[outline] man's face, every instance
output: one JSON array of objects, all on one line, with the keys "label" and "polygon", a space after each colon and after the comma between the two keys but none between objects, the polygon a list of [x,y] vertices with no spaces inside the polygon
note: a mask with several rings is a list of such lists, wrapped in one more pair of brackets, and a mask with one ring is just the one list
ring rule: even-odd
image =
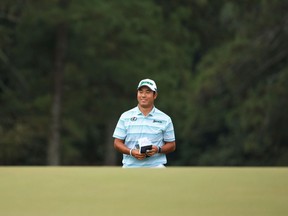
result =
[{"label": "man's face", "polygon": [[139,89],[137,92],[137,97],[138,103],[141,107],[146,108],[152,107],[154,105],[154,101],[157,97],[157,93],[153,91],[149,88],[145,86],[144,86],[140,88]]}]

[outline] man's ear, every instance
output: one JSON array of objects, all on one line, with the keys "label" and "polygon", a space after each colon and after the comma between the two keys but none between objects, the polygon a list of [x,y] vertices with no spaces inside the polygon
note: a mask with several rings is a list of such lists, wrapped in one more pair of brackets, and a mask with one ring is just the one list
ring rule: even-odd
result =
[{"label": "man's ear", "polygon": [[156,99],[158,95],[158,93],[156,92],[154,92],[154,99]]}]

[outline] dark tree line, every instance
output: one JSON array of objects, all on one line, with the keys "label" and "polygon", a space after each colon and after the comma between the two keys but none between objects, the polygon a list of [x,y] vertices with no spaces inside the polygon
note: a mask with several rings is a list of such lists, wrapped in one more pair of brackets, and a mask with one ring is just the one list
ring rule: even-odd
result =
[{"label": "dark tree line", "polygon": [[287,110],[288,48],[287,36],[288,30],[287,2],[279,0],[236,1],[220,0],[179,0],[119,1],[87,0],[82,2],[74,0],[1,0],[0,6],[0,165],[119,165],[121,156],[113,148],[112,134],[117,120],[122,112],[136,105],[136,87],[140,79],[149,77],[157,82],[159,89],[159,96],[156,102],[157,107],[171,116],[175,127],[178,147],[176,152],[169,156],[170,165],[256,165],[283,166],[288,164],[288,137],[286,131],[288,116]]}]

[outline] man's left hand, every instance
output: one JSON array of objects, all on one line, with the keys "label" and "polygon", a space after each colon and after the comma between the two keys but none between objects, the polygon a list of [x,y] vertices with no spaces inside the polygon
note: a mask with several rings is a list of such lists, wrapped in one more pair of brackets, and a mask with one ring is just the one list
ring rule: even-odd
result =
[{"label": "man's left hand", "polygon": [[147,156],[152,156],[157,153],[158,153],[158,147],[154,145],[153,145],[151,150],[147,150],[146,153]]}]

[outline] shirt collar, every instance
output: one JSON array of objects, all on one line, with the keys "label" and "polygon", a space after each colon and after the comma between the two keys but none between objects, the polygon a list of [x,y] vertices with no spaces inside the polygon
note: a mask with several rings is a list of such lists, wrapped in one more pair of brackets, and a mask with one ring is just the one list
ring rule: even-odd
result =
[{"label": "shirt collar", "polygon": [[[154,105],[152,109],[150,112],[147,116],[153,116],[154,112],[155,114],[155,109],[156,109]],[[136,107],[137,115],[143,115],[143,114],[139,108],[138,106]]]}]

